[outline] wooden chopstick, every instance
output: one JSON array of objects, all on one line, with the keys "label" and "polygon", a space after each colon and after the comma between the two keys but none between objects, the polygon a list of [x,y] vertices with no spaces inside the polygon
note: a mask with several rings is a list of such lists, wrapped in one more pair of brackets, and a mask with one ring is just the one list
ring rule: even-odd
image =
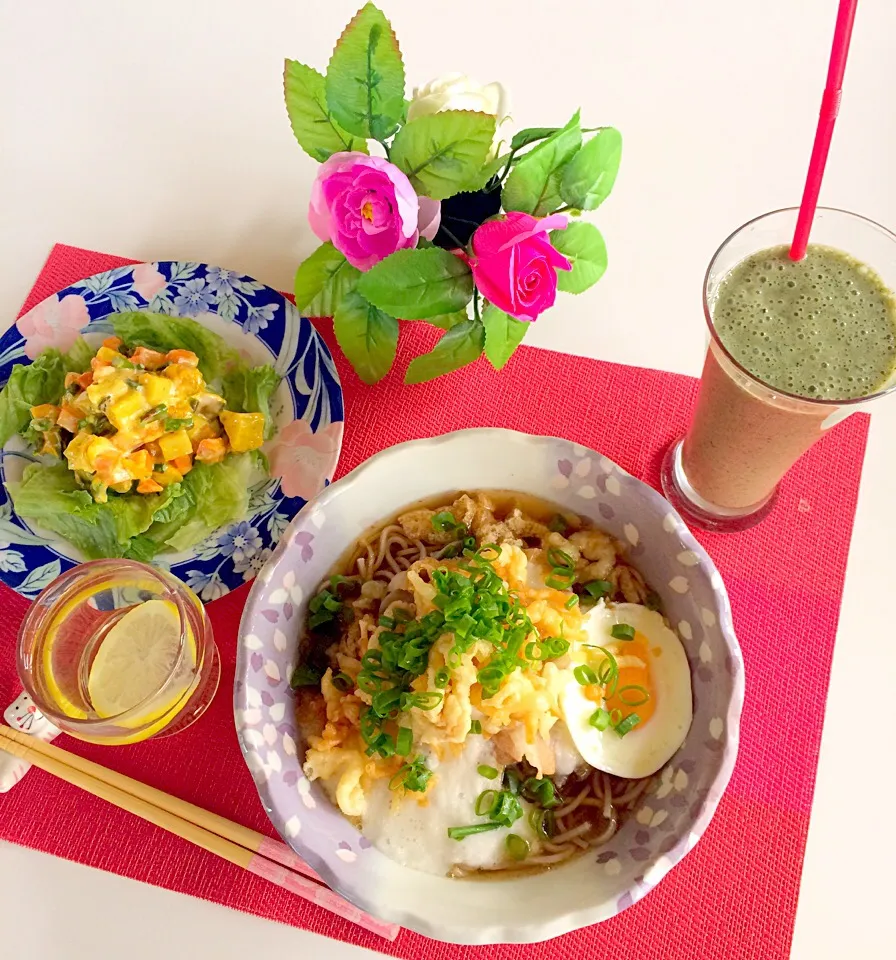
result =
[{"label": "wooden chopstick", "polygon": [[145,820],[306,899],[388,940],[395,940],[401,927],[385,923],[363,912],[324,885],[318,875],[286,845],[157,789],[15,730],[0,725],[0,749],[24,760],[55,776]]},{"label": "wooden chopstick", "polygon": [[16,730],[0,725],[0,735],[42,754],[60,761],[94,778],[110,784],[161,809],[204,828],[320,883],[325,883],[319,875],[284,843],[273,840],[258,832],[228,820],[223,817],[136,780]]}]

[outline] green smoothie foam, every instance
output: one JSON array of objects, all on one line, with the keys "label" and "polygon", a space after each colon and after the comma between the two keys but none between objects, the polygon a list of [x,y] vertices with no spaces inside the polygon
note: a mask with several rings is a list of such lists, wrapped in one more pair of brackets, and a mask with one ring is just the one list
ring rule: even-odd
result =
[{"label": "green smoothie foam", "polygon": [[723,344],[738,362],[761,381],[786,392],[812,399],[846,400],[871,395],[885,386],[896,373],[896,298],[872,269],[837,249],[811,244],[803,261],[790,261],[787,246],[774,247],[752,255],[737,265],[723,281],[713,310],[714,325]]}]

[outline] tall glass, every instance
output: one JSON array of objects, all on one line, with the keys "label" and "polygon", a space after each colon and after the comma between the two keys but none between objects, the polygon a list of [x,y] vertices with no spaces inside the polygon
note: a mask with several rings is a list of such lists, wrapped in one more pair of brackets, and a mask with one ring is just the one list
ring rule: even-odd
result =
[{"label": "tall glass", "polygon": [[[663,461],[661,477],[664,494],[690,522],[703,528],[722,531],[743,530],[762,520],[773,506],[780,481],[796,460],[834,425],[865,404],[896,389],[896,375],[872,395],[851,400],[811,400],[769,386],[734,359],[720,339],[712,316],[720,287],[732,269],[749,256],[772,247],[790,244],[799,210],[790,208],[768,213],[745,224],[726,239],[712,259],[705,275],[703,305],[710,336],[696,407],[687,434],[670,447]],[[812,243],[837,248],[872,268],[891,291],[896,289],[896,236],[873,221],[842,210],[819,207],[812,231]]]}]

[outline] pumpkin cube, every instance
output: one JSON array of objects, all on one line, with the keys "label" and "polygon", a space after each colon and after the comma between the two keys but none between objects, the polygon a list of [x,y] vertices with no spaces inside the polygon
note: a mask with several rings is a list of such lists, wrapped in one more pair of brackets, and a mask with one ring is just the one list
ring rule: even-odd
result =
[{"label": "pumpkin cube", "polygon": [[192,445],[189,437],[185,429],[181,428],[180,430],[165,434],[158,438],[157,442],[162,453],[167,461],[176,460],[178,457],[192,455]]},{"label": "pumpkin cube", "polygon": [[221,411],[220,418],[234,452],[245,452],[259,448],[264,440],[264,431],[265,419],[262,413],[236,413],[228,411]]}]

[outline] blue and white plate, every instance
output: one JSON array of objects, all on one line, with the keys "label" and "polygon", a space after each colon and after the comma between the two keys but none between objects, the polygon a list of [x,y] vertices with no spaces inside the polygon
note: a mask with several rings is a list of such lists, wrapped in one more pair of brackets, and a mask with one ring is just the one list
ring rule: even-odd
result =
[{"label": "blue and white plate", "polygon": [[[343,397],[332,355],[316,330],[281,293],[226,269],[192,262],[161,261],[120,267],[77,282],[39,303],[0,338],[0,386],[6,383],[14,364],[29,363],[50,346],[66,351],[81,334],[95,347],[111,333],[110,314],[135,310],[192,318],[223,338],[253,365],[271,363],[283,378],[271,404],[277,433],[263,448],[270,462],[270,477],[250,490],[250,518],[220,529],[189,552],[163,555],[155,561],[189,584],[205,602],[213,600],[256,576],[293,516],[331,480],[338,461],[343,431]],[[85,559],[76,549],[55,534],[26,523],[16,515],[2,482],[18,480],[31,457],[21,439],[15,436],[0,453],[0,580],[20,593],[32,598],[58,575]]]}]

